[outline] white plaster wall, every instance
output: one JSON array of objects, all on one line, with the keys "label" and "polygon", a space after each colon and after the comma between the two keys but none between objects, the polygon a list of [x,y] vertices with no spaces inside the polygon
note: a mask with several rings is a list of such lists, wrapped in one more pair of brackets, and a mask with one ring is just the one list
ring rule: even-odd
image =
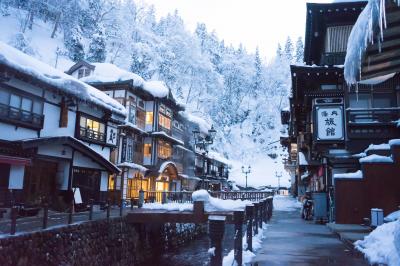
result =
[{"label": "white plaster wall", "polygon": [[115,90],[114,95],[114,97],[120,97],[125,98],[125,90]]},{"label": "white plaster wall", "polygon": [[20,127],[16,128],[15,125],[12,125],[0,122],[0,139],[12,141],[15,140],[27,139],[32,138],[37,138],[38,136],[37,131]]},{"label": "white plaster wall", "polygon": [[102,171],[101,174],[100,187],[100,191],[107,191],[108,189],[108,173],[104,171]]},{"label": "white plaster wall", "polygon": [[23,188],[24,178],[24,168],[26,168],[22,165],[11,165],[10,169],[9,182],[9,189],[21,189]]},{"label": "white plaster wall", "polygon": [[90,146],[89,143],[85,142],[85,144],[94,150],[98,153],[103,157],[108,160],[110,160],[110,148],[108,147],[104,147],[104,148],[101,146],[96,144],[90,143]]},{"label": "white plaster wall", "polygon": [[60,114],[60,108],[57,106],[48,103],[44,103],[44,113],[45,117],[43,130],[41,132],[41,137],[54,136],[74,136],[75,131],[76,119],[76,113],[72,111],[68,111],[68,126],[64,128],[59,128]]},{"label": "white plaster wall", "polygon": [[69,161],[62,161],[58,162],[58,167],[56,176],[57,180],[57,186],[59,190],[67,190],[68,188],[69,171],[70,165]]},{"label": "white plaster wall", "polygon": [[[70,147],[61,145],[55,145],[49,144],[47,145],[42,145],[38,147],[38,154],[56,157],[70,159],[72,158],[72,150]],[[62,151],[65,151],[65,153],[63,156]]]},{"label": "white plaster wall", "polygon": [[75,166],[82,167],[105,170],[101,166],[93,161],[89,158],[85,156],[78,152],[75,152],[74,157],[73,165]]}]

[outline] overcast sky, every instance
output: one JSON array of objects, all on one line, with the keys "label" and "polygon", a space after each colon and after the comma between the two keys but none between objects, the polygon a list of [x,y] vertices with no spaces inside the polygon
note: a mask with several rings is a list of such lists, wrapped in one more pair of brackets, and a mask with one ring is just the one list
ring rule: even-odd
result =
[{"label": "overcast sky", "polygon": [[[295,41],[300,35],[304,40],[306,8],[306,0],[142,0],[149,4],[154,4],[158,18],[172,12],[176,9],[183,18],[189,29],[193,31],[195,29],[197,22],[204,22],[207,26],[208,30],[215,30],[218,36],[227,43],[231,43],[237,47],[239,43],[243,43],[246,48],[250,51],[254,51],[257,45],[260,51],[267,60],[274,56],[279,41],[283,45],[288,35]],[[325,2],[331,0],[318,0],[318,2]]]}]

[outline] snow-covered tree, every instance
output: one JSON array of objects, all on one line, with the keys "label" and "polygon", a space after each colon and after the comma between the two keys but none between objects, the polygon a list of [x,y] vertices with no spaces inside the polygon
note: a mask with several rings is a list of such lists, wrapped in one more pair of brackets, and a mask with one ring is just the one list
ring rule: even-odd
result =
[{"label": "snow-covered tree", "polygon": [[81,32],[79,28],[80,27],[75,27],[65,33],[64,38],[65,45],[69,53],[68,54],[69,58],[75,62],[84,59],[85,55],[84,51],[84,47],[82,43],[82,39]]},{"label": "snow-covered tree", "polygon": [[291,39],[288,35],[286,42],[285,43],[283,54],[285,57],[289,62],[293,62],[294,50],[293,44]]},{"label": "snow-covered tree", "polygon": [[89,50],[87,56],[87,60],[91,62],[104,62],[106,59],[106,54],[107,52],[106,47],[106,43],[104,29],[103,27],[98,27],[96,30],[95,34],[93,34],[91,41],[89,45]]},{"label": "snow-covered tree", "polygon": [[296,47],[294,59],[296,63],[302,63],[304,62],[303,57],[304,59],[304,46],[303,41],[301,37],[299,37],[296,42]]}]

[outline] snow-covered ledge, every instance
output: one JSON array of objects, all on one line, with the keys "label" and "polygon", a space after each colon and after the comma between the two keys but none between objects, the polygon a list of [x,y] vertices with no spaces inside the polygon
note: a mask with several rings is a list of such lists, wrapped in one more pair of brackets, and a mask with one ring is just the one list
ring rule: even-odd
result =
[{"label": "snow-covered ledge", "polygon": [[360,159],[359,158],[359,162],[362,164],[369,163],[393,163],[393,158],[390,156],[384,156],[374,154],[367,156]]},{"label": "snow-covered ledge", "polygon": [[362,171],[360,170],[358,170],[358,171],[350,173],[342,173],[334,174],[334,178],[341,178],[358,179],[362,179],[363,177]]}]

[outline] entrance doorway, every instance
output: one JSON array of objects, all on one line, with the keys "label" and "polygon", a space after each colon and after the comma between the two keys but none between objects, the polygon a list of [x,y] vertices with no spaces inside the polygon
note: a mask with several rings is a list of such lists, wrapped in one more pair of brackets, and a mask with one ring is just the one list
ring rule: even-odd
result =
[{"label": "entrance doorway", "polygon": [[58,166],[56,162],[40,160],[34,160],[32,165],[25,167],[25,170],[23,191],[25,199],[25,203],[34,205],[36,204],[40,204],[44,197],[50,203],[54,201],[56,194],[56,184],[57,166]]},{"label": "entrance doorway", "polygon": [[79,167],[73,167],[73,188],[79,188],[83,202],[86,203],[91,199],[95,201],[99,201],[100,193],[100,187],[101,171],[96,169],[92,169]]}]

